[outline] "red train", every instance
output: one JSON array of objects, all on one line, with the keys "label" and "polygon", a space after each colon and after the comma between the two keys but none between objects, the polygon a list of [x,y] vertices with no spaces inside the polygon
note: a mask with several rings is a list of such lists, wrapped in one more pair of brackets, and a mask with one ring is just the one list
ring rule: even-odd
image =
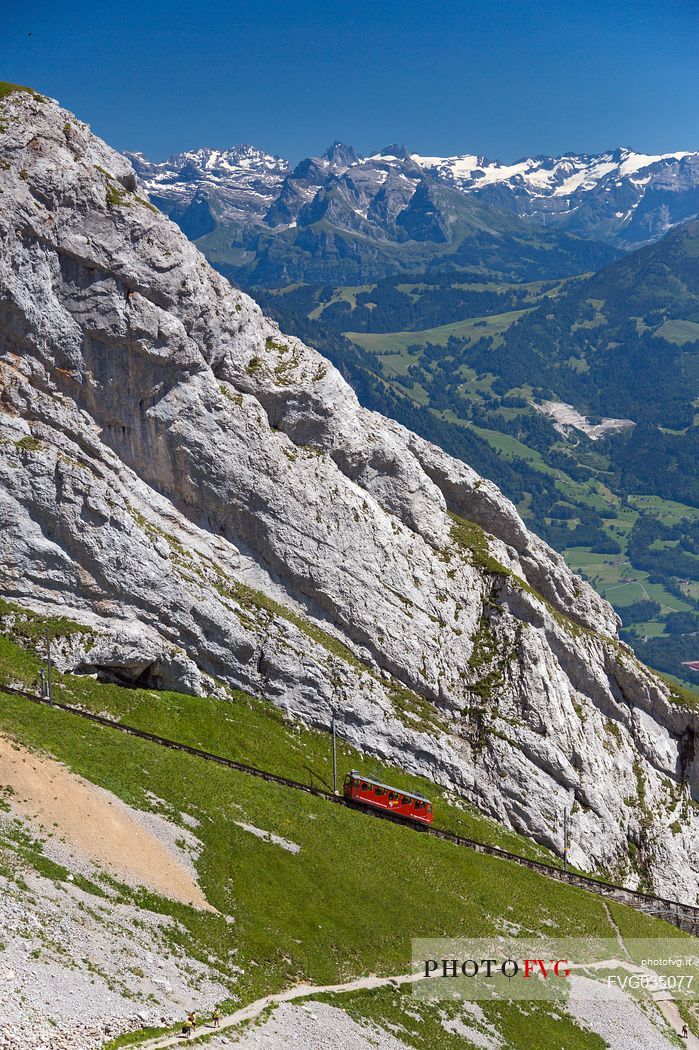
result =
[{"label": "red train", "polygon": [[367,805],[392,812],[409,819],[423,823],[432,823],[433,815],[431,802],[423,796],[411,793],[376,781],[363,775],[359,771],[353,770],[346,775],[344,783],[344,796]]}]

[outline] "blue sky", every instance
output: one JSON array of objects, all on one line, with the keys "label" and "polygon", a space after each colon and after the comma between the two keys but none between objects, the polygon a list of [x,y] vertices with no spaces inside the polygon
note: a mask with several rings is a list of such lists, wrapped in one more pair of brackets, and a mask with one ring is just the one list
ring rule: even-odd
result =
[{"label": "blue sky", "polygon": [[699,147],[698,86],[699,4],[694,0],[589,0],[585,2],[509,0],[372,0],[260,3],[144,0],[137,4],[44,0],[22,5],[0,0],[0,78],[30,85],[61,100],[118,149],[140,149],[157,160],[181,149],[248,142],[297,160],[339,138],[365,152],[396,140],[423,154],[481,153],[509,161],[526,154],[596,151],[622,144],[650,153]]}]

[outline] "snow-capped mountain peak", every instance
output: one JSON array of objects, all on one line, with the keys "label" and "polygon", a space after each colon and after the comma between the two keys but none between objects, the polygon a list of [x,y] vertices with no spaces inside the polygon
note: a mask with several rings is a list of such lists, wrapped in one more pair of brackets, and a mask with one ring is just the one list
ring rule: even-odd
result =
[{"label": "snow-capped mountain peak", "polygon": [[699,212],[699,153],[686,151],[661,154],[644,154],[625,146],[599,154],[567,153],[557,157],[540,156],[523,158],[509,164],[470,154],[447,157],[412,155],[412,159],[435,178],[467,194],[476,195],[485,202],[514,213],[523,218],[561,227],[586,236],[594,236],[626,246],[634,246],[661,235],[675,223],[692,217]]},{"label": "snow-capped mountain peak", "polygon": [[[199,236],[211,230],[217,220],[254,223],[260,220],[279,193],[290,166],[286,159],[266,153],[246,143],[225,149],[200,148],[175,154],[163,162],[150,162],[140,152],[126,154],[154,202],[179,222],[190,236]],[[192,217],[191,208],[197,213],[194,228],[188,228],[188,219]]]},{"label": "snow-capped mountain peak", "polygon": [[197,239],[221,223],[249,229],[262,225],[277,230],[312,223],[333,214],[343,227],[355,228],[376,222],[394,224],[401,209],[407,207],[420,180],[426,178],[526,220],[629,247],[653,240],[675,224],[699,214],[699,153],[686,151],[651,155],[623,147],[597,154],[566,153],[558,157],[532,156],[505,163],[472,153],[443,157],[409,153],[406,147],[392,144],[364,158],[350,146],[337,140],[320,156],[306,158],[292,169],[288,161],[246,144],[223,149],[201,148],[177,153],[164,162],[152,163],[141,153],[127,154],[152,199]]},{"label": "snow-capped mountain peak", "polygon": [[533,194],[565,196],[580,189],[587,190],[596,188],[600,181],[609,177],[626,178],[653,167],[678,161],[693,154],[681,152],[649,156],[623,147],[613,151],[597,155],[577,154],[565,154],[558,157],[539,156],[520,159],[511,164],[505,164],[480,156],[468,154],[449,157],[435,157],[412,154],[412,160],[441,179],[466,192],[499,183],[520,184],[527,187]]},{"label": "snow-capped mountain peak", "polygon": [[240,170],[261,172],[286,173],[289,168],[288,161],[278,156],[268,154],[248,144],[242,144],[223,150],[202,148],[173,155],[166,163],[169,167],[178,168],[186,164],[192,164],[197,170],[214,173],[235,172]]},{"label": "snow-capped mountain peak", "polygon": [[225,150],[200,148],[175,154],[162,162],[151,162],[141,153],[126,153],[137,172],[148,183],[169,184],[216,181],[225,183],[228,188],[238,179],[254,176],[267,177],[279,181],[286,175],[290,164],[283,158],[268,154],[250,145],[237,145]]}]

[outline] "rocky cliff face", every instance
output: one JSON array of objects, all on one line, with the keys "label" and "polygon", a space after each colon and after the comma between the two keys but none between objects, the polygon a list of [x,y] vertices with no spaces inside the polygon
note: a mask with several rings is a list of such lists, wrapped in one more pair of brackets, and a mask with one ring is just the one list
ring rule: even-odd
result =
[{"label": "rocky cliff face", "polygon": [[694,901],[699,885],[695,844],[699,762],[694,746],[697,718],[617,640],[614,612],[523,524],[515,509],[490,482],[398,425],[361,408],[349,386],[325,359],[265,319],[256,304],[217,275],[175,226],[139,195],[132,166],[59,106],[30,92],[14,90],[0,102],[0,518],[3,540],[1,594],[21,605],[72,617],[86,627],[62,646],[64,667],[189,691],[248,689],[312,724],[325,725],[336,708],[342,732],[354,743],[452,787],[504,822],[559,850],[561,810],[572,807],[573,860]]}]

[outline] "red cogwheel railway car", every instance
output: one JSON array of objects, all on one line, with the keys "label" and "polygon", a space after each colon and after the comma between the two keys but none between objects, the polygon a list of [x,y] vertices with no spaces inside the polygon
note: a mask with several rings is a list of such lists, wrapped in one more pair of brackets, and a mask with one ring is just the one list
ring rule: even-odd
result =
[{"label": "red cogwheel railway car", "polygon": [[433,817],[431,802],[423,796],[411,793],[376,781],[363,775],[359,771],[353,770],[346,775],[344,783],[344,796],[357,802],[394,813],[401,816],[418,822],[431,824]]}]

